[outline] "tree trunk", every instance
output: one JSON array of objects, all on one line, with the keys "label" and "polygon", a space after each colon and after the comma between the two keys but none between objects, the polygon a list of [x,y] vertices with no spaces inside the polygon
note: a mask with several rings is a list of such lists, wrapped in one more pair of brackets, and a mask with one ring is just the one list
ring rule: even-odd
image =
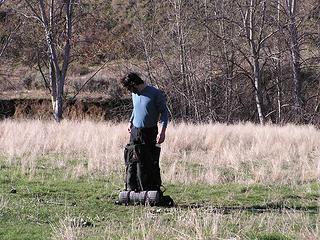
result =
[{"label": "tree trunk", "polygon": [[182,95],[182,99],[181,104],[182,102],[182,117],[186,120],[190,114],[191,104],[191,89],[189,83],[189,77],[187,65],[186,42],[182,16],[183,12],[183,0],[175,0],[174,2],[173,0],[175,14],[176,28],[178,40],[179,48],[179,54],[180,74],[182,82],[182,91],[186,94]]},{"label": "tree trunk", "polygon": [[254,66],[253,73],[254,77],[255,97],[257,111],[260,124],[262,124],[262,126],[265,122],[265,118],[263,112],[263,101],[261,89],[261,81],[260,66],[257,58],[255,56],[253,60],[254,61],[253,68]]},{"label": "tree trunk", "polygon": [[54,119],[58,122],[62,121],[63,109],[63,103],[64,87],[66,75],[68,68],[69,63],[71,46],[72,24],[72,10],[73,4],[72,0],[68,0],[65,6],[66,28],[66,36],[64,48],[63,55],[62,67],[60,68],[56,45],[54,41],[53,27],[54,23],[54,0],[51,0],[49,17],[45,10],[45,5],[44,0],[40,0],[39,4],[41,15],[41,21],[45,31],[48,47],[49,49],[50,75],[52,90],[52,102]]},{"label": "tree trunk", "polygon": [[293,91],[294,107],[297,117],[296,121],[300,122],[302,117],[303,99],[302,87],[301,68],[301,59],[300,52],[298,31],[296,22],[297,4],[296,0],[286,0],[286,6],[287,14],[289,18],[289,35],[290,47],[292,66],[293,81],[294,87]]},{"label": "tree trunk", "polygon": [[[281,60],[282,58],[280,50],[281,48],[280,43],[281,41],[279,37],[278,37],[276,41],[277,41],[276,46],[277,57],[276,60],[276,76],[277,96],[277,115],[278,121],[276,122],[281,123],[282,121],[282,93],[281,78],[282,74],[281,65]],[[279,33],[281,29],[280,19],[281,7],[281,5],[280,0],[278,0],[277,5],[277,22]]]},{"label": "tree trunk", "polygon": [[258,49],[260,49],[255,42],[255,36],[254,15],[253,17],[254,11],[254,0],[250,0],[249,17],[249,22],[247,26],[247,34],[251,52],[251,61],[253,69],[252,68],[253,72],[254,90],[255,99],[257,111],[260,124],[264,124],[265,122],[265,118],[263,112],[263,101],[261,87],[261,75],[260,71],[259,54]]}]

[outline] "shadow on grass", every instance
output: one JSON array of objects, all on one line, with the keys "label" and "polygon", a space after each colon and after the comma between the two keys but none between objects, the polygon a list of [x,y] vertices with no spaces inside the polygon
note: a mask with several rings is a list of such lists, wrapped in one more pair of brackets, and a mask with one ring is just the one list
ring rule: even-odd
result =
[{"label": "shadow on grass", "polygon": [[307,206],[309,207],[298,206],[290,207],[281,202],[273,202],[262,205],[242,206],[215,206],[203,204],[179,204],[175,206],[175,207],[183,209],[204,209],[216,212],[222,214],[230,214],[234,212],[246,211],[252,213],[257,213],[276,212],[281,213],[285,211],[299,211],[311,214],[318,214],[319,212],[319,207],[315,206]]}]

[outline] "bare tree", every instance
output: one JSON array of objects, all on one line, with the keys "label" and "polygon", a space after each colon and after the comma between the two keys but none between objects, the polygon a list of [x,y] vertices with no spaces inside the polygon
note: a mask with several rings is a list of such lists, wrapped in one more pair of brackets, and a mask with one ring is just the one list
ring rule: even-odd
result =
[{"label": "bare tree", "polygon": [[[238,49],[250,67],[252,74],[249,75],[253,83],[254,87],[254,93],[257,111],[259,120],[262,125],[265,121],[265,116],[263,110],[263,102],[261,82],[261,72],[260,55],[263,43],[265,41],[263,38],[265,20],[266,8],[266,2],[262,1],[250,0],[247,4],[247,1],[243,6],[242,2],[237,2],[241,15],[242,26],[241,28],[244,34],[250,55],[247,51],[243,51],[240,47]],[[257,25],[257,20],[258,16],[255,15],[258,7],[262,7],[261,16],[262,19],[260,29]]]},{"label": "bare tree", "polygon": [[298,9],[296,0],[286,0],[284,5],[286,14],[288,18],[288,26],[289,38],[291,57],[292,65],[292,69],[294,88],[294,102],[297,114],[300,119],[302,112],[301,111],[304,103],[302,91],[301,65],[301,55],[300,50],[299,35],[297,23],[297,15]]},{"label": "bare tree", "polygon": [[[31,2],[30,0],[25,0],[27,7],[33,15],[31,17],[38,20],[42,27],[43,28],[48,49],[47,57],[49,64],[49,74],[51,89],[52,89],[51,94],[54,118],[58,122],[62,121],[63,107],[63,98],[65,81],[70,59],[72,28],[73,6],[74,4],[72,0],[63,1],[47,0],[39,0],[35,2]],[[58,14],[62,12],[64,13],[65,19],[61,24]],[[35,6],[37,3],[39,12]],[[62,51],[59,49],[62,45]],[[25,15],[26,17],[30,17],[26,14]],[[59,29],[57,28],[63,28],[63,30]]]},{"label": "bare tree", "polygon": [[[230,14],[228,10],[232,7],[227,0],[222,0],[224,1],[215,2],[214,14],[215,18],[214,18],[217,25],[217,29],[214,35],[217,39],[220,44],[215,47],[215,49],[220,49],[220,55],[221,63],[220,63],[222,71],[224,87],[224,98],[223,107],[225,111],[226,115],[225,121],[229,122],[232,111],[232,100],[233,96],[232,85],[233,85],[232,80],[234,78],[235,56],[235,49],[231,40],[235,38],[235,26],[231,24],[228,19]],[[214,49],[214,45],[210,48]]]},{"label": "bare tree", "polygon": [[[275,63],[276,75],[277,96],[277,114],[278,122],[282,122],[282,86],[281,82],[282,72],[282,67],[281,62],[282,58],[281,47],[281,41],[280,37],[277,37],[275,47],[276,55],[273,59]],[[281,14],[281,0],[277,0],[277,27],[280,33],[282,28],[281,25],[281,18],[280,20]]]},{"label": "bare tree", "polygon": [[186,116],[191,106],[191,98],[189,82],[189,78],[187,62],[186,38],[187,33],[186,24],[184,16],[185,10],[185,4],[186,4],[184,0],[171,0],[170,2],[172,6],[175,23],[175,31],[177,39],[177,44],[179,60],[180,70],[180,76],[182,83],[182,87],[183,91],[180,92],[183,97],[185,101],[185,104],[183,104],[183,115]]}]

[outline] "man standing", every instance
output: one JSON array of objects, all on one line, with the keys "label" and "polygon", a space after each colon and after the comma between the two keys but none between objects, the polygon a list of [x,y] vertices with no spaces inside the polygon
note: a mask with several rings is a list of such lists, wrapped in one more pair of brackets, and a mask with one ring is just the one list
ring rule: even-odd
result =
[{"label": "man standing", "polygon": [[[160,144],[164,142],[168,119],[168,111],[164,94],[158,89],[152,86],[145,84],[138,74],[132,72],[121,79],[121,84],[132,93],[133,110],[130,119],[128,129],[130,136],[130,141],[125,150],[126,172],[126,186],[127,190],[141,191],[146,190],[160,190],[161,182],[159,163],[160,147],[156,146],[156,144]],[[160,128],[158,132],[158,122],[160,119]]]}]

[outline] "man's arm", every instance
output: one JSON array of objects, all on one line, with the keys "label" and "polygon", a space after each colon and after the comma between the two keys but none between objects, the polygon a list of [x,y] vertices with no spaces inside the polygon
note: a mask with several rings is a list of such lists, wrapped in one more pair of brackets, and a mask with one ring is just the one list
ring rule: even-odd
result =
[{"label": "man's arm", "polygon": [[160,90],[160,92],[157,99],[157,106],[159,110],[160,114],[160,124],[161,124],[159,133],[157,137],[157,144],[159,144],[163,143],[165,139],[165,135],[168,122],[168,110],[166,102],[166,99],[163,93]]},{"label": "man's arm", "polygon": [[133,112],[132,112],[129,122],[127,129],[130,134],[131,132],[131,130],[133,126],[133,120],[134,116]]},{"label": "man's arm", "polygon": [[163,143],[165,139],[166,127],[161,126],[159,133],[157,137],[157,144],[159,144]]}]

